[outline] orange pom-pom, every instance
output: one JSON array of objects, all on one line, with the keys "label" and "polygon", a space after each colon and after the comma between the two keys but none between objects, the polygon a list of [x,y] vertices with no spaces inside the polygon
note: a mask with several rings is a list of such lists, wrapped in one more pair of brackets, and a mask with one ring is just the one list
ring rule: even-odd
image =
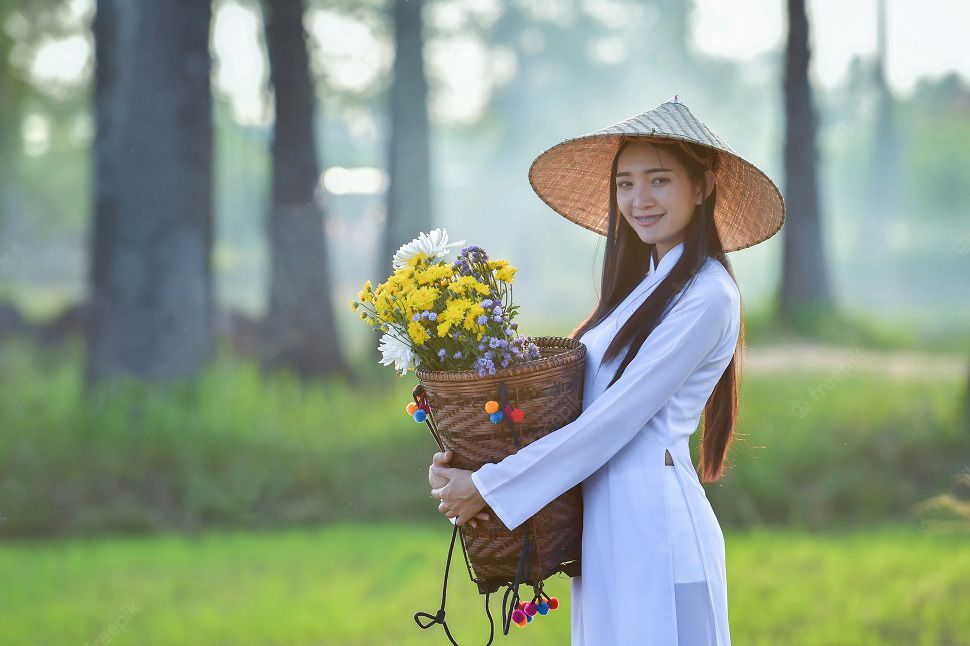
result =
[{"label": "orange pom-pom", "polygon": [[491,415],[499,410],[499,403],[493,400],[489,400],[485,405],[485,411]]},{"label": "orange pom-pom", "polygon": [[413,415],[414,412],[419,408],[418,404],[414,402],[407,403],[406,410],[408,414],[409,415]]}]

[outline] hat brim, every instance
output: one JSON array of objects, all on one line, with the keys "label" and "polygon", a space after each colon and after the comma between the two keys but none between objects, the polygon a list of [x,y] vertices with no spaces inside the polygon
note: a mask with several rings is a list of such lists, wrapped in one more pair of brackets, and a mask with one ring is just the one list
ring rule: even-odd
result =
[{"label": "hat brim", "polygon": [[785,219],[786,209],[783,196],[773,181],[757,167],[725,146],[713,146],[689,137],[658,133],[644,134],[627,132],[612,134],[590,134],[566,140],[541,153],[529,167],[529,181],[537,195],[557,213],[587,229],[603,235],[607,234],[612,163],[622,140],[632,138],[655,140],[673,139],[710,147],[718,151],[719,162],[714,172],[717,189],[717,201],[713,218],[725,252],[735,251],[749,247],[768,239],[781,229]]}]

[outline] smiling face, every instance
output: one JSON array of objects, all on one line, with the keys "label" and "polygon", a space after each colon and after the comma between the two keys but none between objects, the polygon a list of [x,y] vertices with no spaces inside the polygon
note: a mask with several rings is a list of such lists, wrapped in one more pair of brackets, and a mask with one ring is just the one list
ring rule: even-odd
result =
[{"label": "smiling face", "polygon": [[704,182],[691,180],[686,168],[675,155],[646,141],[640,142],[636,141],[629,144],[620,152],[615,180],[617,207],[623,217],[644,243],[657,245],[658,257],[662,258],[665,253],[684,240],[687,228],[695,209],[715,185],[713,172],[709,170],[705,172]]}]

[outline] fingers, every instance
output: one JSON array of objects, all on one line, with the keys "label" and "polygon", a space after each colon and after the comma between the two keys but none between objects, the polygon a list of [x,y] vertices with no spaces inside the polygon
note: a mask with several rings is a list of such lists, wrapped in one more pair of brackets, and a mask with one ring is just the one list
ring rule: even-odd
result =
[{"label": "fingers", "polygon": [[438,464],[436,465],[442,466],[446,465],[453,457],[453,453],[450,449],[449,451],[435,453],[433,457],[433,464]]}]

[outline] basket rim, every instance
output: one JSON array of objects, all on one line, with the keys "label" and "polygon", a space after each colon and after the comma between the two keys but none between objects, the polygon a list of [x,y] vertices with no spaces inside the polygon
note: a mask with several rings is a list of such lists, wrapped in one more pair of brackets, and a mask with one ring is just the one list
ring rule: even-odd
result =
[{"label": "basket rim", "polygon": [[541,347],[563,347],[566,351],[532,361],[513,367],[498,369],[495,374],[480,376],[477,370],[472,369],[459,371],[436,371],[416,369],[415,374],[420,381],[439,382],[468,383],[502,379],[534,373],[550,368],[581,360],[586,355],[586,347],[581,341],[569,337],[551,336],[531,337],[532,342]]}]

